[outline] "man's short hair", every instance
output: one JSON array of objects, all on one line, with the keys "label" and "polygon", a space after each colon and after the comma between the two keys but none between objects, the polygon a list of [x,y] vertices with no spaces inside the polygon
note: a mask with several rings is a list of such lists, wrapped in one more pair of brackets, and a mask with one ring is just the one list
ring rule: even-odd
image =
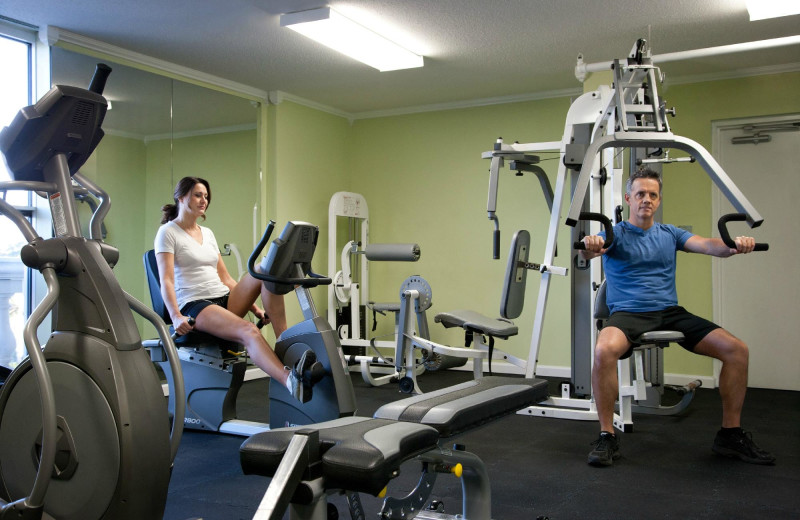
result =
[{"label": "man's short hair", "polygon": [[629,177],[626,184],[626,193],[631,196],[632,185],[635,180],[644,178],[649,179],[654,179],[658,181],[659,189],[659,196],[661,195],[662,189],[662,179],[660,174],[656,172],[649,168],[642,168],[632,173]]}]

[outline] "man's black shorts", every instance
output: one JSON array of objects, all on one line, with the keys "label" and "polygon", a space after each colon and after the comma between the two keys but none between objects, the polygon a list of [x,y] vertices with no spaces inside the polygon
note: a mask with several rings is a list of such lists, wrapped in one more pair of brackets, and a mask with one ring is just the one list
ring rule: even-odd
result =
[{"label": "man's black shorts", "polygon": [[[636,313],[621,311],[613,313],[608,320],[605,326],[612,326],[621,330],[631,342],[643,333],[656,330],[668,330],[682,332],[686,339],[678,344],[693,353],[695,347],[707,334],[720,327],[714,323],[690,313],[680,306],[676,306],[660,311]],[[629,357],[632,352],[631,348],[622,358]]]}]

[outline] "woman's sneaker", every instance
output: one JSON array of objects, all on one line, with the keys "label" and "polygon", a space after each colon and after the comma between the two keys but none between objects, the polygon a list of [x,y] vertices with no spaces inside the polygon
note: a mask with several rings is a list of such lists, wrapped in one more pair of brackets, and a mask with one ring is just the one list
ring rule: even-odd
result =
[{"label": "woman's sneaker", "polygon": [[292,396],[302,403],[306,403],[312,399],[312,385],[317,381],[315,365],[318,365],[316,355],[311,349],[305,351],[301,357],[290,370],[286,385]]},{"label": "woman's sneaker", "polygon": [[752,439],[752,433],[741,429],[736,429],[731,432],[719,431],[716,436],[711,450],[718,454],[729,457],[738,459],[752,464],[771,465],[775,464],[775,457],[771,454],[758,447]]},{"label": "woman's sneaker", "polygon": [[616,436],[610,432],[602,431],[597,440],[592,443],[594,448],[590,453],[588,457],[588,464],[595,466],[611,466],[614,460],[620,458],[619,446],[619,442]]}]

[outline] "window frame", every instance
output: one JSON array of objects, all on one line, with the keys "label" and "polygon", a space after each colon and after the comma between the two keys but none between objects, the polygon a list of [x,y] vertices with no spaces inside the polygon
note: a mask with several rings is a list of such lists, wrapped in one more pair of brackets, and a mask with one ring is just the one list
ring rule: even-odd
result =
[{"label": "window frame", "polygon": [[[40,38],[38,28],[32,25],[0,16],[0,37],[19,41],[28,45],[28,78],[27,107],[50,89],[50,52],[49,44]],[[20,204],[13,204],[33,225],[40,237],[52,237],[52,228],[49,204],[43,199],[28,191],[26,203]],[[24,300],[24,313],[26,320],[47,292],[42,277],[28,267],[23,288]],[[38,334],[40,342],[44,344],[49,336],[51,327],[49,315],[39,327]]]}]

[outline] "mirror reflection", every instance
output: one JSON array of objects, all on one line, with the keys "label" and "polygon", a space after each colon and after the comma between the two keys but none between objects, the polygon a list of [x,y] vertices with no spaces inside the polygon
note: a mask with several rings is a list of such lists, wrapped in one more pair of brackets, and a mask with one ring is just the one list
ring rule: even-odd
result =
[{"label": "mirror reflection", "polygon": [[[181,177],[191,175],[206,178],[211,183],[214,203],[209,206],[208,217],[204,224],[214,230],[220,246],[231,244],[227,251],[240,252],[244,262],[253,244],[254,212],[258,192],[257,105],[247,99],[102,59],[112,68],[104,94],[110,104],[103,126],[106,136],[80,171],[109,193],[112,203],[110,212],[105,221],[104,240],[120,250],[120,260],[114,270],[124,289],[145,303],[150,303],[142,262],[142,254],[153,247],[153,240],[160,222],[162,204],[171,203],[174,186]],[[59,48],[53,48],[51,55],[52,83],[85,86],[100,59]],[[92,200],[80,205],[82,227],[87,237]],[[224,254],[231,275],[237,276],[241,269],[236,254]],[[138,321],[144,337],[152,335],[144,321]],[[236,208],[235,212],[223,212],[221,208]]]}]

